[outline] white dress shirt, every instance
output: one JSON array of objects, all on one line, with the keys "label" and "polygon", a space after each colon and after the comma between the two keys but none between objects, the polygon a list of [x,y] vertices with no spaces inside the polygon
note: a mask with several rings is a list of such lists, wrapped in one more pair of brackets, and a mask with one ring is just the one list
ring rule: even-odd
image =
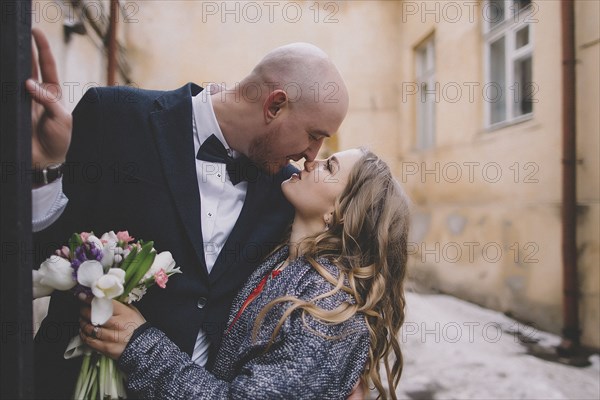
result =
[{"label": "white dress shirt", "polygon": [[[221,251],[239,216],[244,203],[248,184],[243,181],[234,186],[229,178],[224,164],[204,161],[196,159],[196,172],[200,197],[201,221],[206,267],[210,273]],[[211,135],[215,135],[222,143],[232,157],[236,158],[240,155],[229,147],[220,129],[212,106],[211,95],[219,92],[220,88],[216,85],[208,85],[205,90],[192,98],[193,115],[192,119],[194,142],[194,155],[196,155],[203,142]],[[52,183],[32,191],[32,200],[33,230],[37,232],[51,225],[62,213],[66,207],[68,200],[62,191],[62,178]],[[200,365],[205,365],[208,355],[209,342],[205,334],[201,329],[198,334],[191,360]]]},{"label": "white dress shirt", "polygon": [[[206,265],[209,273],[212,269],[218,256],[234,226],[241,212],[247,191],[247,182],[243,181],[234,186],[229,178],[225,164],[209,162],[196,159],[196,171],[200,196],[203,240]],[[194,133],[194,154],[196,154],[204,141],[214,134],[222,143],[230,156],[236,158],[240,155],[229,147],[220,129],[212,106],[211,95],[219,91],[219,87],[215,85],[208,85],[207,88],[192,98],[192,102],[194,117],[193,125]],[[204,332],[200,329],[191,359],[199,365],[205,365],[208,355],[209,342]]]},{"label": "white dress shirt", "polygon": [[[196,167],[201,207],[202,230],[204,245],[206,266],[210,273],[219,254],[234,226],[240,214],[245,198],[247,190],[247,182],[243,181],[234,186],[228,176],[225,164],[209,162],[196,159]],[[208,85],[207,88],[192,98],[194,117],[193,125],[194,129],[194,154],[196,154],[203,142],[212,135],[216,136],[227,150],[229,155],[236,158],[240,155],[229,147],[221,131],[212,107],[211,94],[218,93],[219,89],[216,85]]]}]

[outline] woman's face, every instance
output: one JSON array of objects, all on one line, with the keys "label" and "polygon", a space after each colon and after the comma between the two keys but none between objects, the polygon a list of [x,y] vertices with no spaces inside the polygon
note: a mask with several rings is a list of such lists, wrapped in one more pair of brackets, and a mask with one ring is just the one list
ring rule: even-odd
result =
[{"label": "woman's face", "polygon": [[357,148],[336,153],[324,160],[315,160],[314,162],[305,164],[306,169],[288,179],[282,183],[282,189],[285,196],[296,209],[296,215],[307,219],[317,218],[322,220],[325,214],[332,211],[335,200],[341,193],[346,186],[350,172],[356,163],[363,155],[362,151]]}]

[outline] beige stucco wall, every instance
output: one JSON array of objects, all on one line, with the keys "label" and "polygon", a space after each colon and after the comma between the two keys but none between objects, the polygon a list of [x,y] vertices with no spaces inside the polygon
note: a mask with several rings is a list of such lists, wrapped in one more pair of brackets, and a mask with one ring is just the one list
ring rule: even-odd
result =
[{"label": "beige stucco wall", "polygon": [[[435,36],[436,79],[440,84],[440,98],[436,105],[436,147],[425,151],[416,150],[415,118],[418,95],[401,95],[399,122],[402,138],[400,148],[401,161],[397,173],[415,202],[411,271],[413,277],[432,287],[514,315],[542,329],[560,332],[562,322],[561,217],[561,85],[560,2],[539,1],[533,27],[533,79],[538,88],[533,117],[526,121],[495,130],[484,129],[485,100],[480,86],[475,86],[475,95],[470,98],[469,85],[484,82],[482,18],[469,19],[469,9],[462,7],[462,19],[445,18],[441,7],[439,24],[434,17],[403,7],[403,22],[400,26],[401,76],[405,86],[415,81],[415,47],[431,34]],[[580,258],[582,341],[599,348],[598,323],[598,118],[591,108],[598,109],[598,22],[590,19],[598,15],[597,2],[581,2],[577,4],[579,73],[578,152],[585,161],[578,168],[578,200],[582,209],[578,225],[578,245],[582,250]],[[455,92],[443,91],[457,85],[462,89],[462,97],[456,102]],[[474,15],[481,16],[482,10],[480,2]],[[581,42],[594,43],[594,45],[581,49]]]}]

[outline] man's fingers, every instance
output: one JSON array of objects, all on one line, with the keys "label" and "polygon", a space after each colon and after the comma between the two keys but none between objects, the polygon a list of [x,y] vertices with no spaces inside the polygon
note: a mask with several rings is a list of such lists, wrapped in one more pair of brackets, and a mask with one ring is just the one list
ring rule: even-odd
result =
[{"label": "man's fingers", "polygon": [[34,80],[39,81],[39,71],[37,54],[37,50],[34,42],[32,39],[32,77]]},{"label": "man's fingers", "polygon": [[25,86],[28,92],[37,103],[42,105],[50,115],[58,115],[63,112],[63,108],[60,104],[61,90],[59,85],[53,84],[51,85],[41,84],[31,79],[25,81]]},{"label": "man's fingers", "polygon": [[59,84],[57,69],[55,60],[52,53],[49,43],[45,35],[41,30],[35,28],[31,30],[37,47],[39,58],[39,63],[42,76],[42,80],[44,83]]}]

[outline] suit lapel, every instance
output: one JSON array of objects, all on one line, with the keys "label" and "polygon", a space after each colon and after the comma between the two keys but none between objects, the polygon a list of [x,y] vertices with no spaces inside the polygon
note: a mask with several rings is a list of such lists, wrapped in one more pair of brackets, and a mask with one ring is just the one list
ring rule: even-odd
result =
[{"label": "suit lapel", "polygon": [[200,200],[196,170],[193,138],[191,97],[201,91],[200,87],[189,84],[181,88],[163,95],[155,101],[155,110],[150,114],[150,118],[159,154],[169,188],[186,233],[194,248],[199,263],[202,267],[203,274],[207,275],[203,246],[200,211]]},{"label": "suit lapel", "polygon": [[239,265],[243,260],[244,255],[253,254],[252,246],[257,246],[251,240],[250,234],[255,226],[261,222],[256,219],[256,211],[260,209],[260,205],[269,201],[271,185],[269,183],[270,177],[260,171],[258,177],[249,181],[246,197],[240,215],[235,224],[226,242],[217,259],[209,277],[211,284],[215,282],[233,265]]}]

